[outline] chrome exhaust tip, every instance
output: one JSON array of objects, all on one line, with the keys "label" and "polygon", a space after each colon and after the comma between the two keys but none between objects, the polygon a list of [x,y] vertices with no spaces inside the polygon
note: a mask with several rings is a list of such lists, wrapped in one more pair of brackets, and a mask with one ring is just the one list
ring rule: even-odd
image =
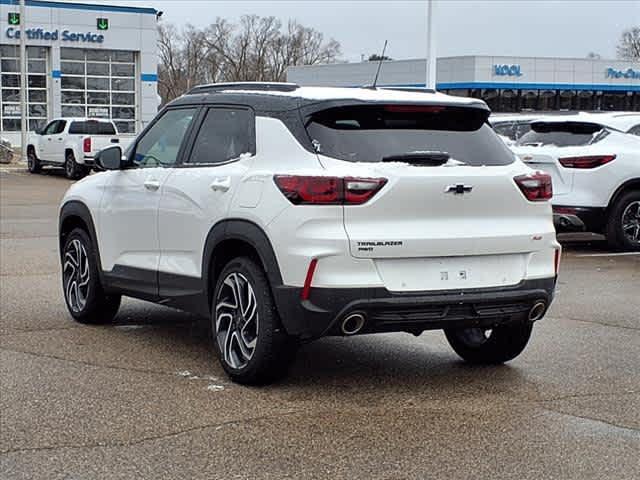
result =
[{"label": "chrome exhaust tip", "polygon": [[529,313],[528,317],[529,321],[536,321],[541,319],[544,315],[546,311],[546,307],[547,307],[546,303],[542,301],[539,301],[534,304]]},{"label": "chrome exhaust tip", "polygon": [[363,327],[365,323],[365,316],[361,313],[352,313],[345,317],[341,323],[341,331],[343,334],[348,336],[357,334]]}]

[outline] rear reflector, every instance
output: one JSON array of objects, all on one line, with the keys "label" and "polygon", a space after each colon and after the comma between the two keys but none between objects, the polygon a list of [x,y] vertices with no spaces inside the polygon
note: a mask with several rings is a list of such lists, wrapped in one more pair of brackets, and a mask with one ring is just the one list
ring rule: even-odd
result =
[{"label": "rear reflector", "polygon": [[594,155],[590,156],[585,156],[567,157],[559,158],[559,161],[563,167],[567,168],[586,169],[592,169],[609,163],[615,159],[617,155]]},{"label": "rear reflector", "polygon": [[289,201],[295,205],[360,205],[365,203],[375,195],[388,181],[384,178],[372,178],[308,176],[277,175],[273,177],[277,186]]},{"label": "rear reflector", "polygon": [[557,276],[559,272],[560,260],[561,256],[561,252],[560,248],[555,250],[554,263],[555,275]]},{"label": "rear reflector", "polygon": [[91,137],[85,137],[83,143],[83,151],[86,153],[90,153],[91,151]]},{"label": "rear reflector", "polygon": [[308,268],[303,288],[301,294],[301,300],[307,300],[309,299],[312,280],[314,275],[318,260],[315,258],[311,260]]},{"label": "rear reflector", "polygon": [[514,180],[526,198],[530,201],[545,201],[552,198],[552,181],[551,176],[543,172],[538,171],[531,174],[516,176]]}]

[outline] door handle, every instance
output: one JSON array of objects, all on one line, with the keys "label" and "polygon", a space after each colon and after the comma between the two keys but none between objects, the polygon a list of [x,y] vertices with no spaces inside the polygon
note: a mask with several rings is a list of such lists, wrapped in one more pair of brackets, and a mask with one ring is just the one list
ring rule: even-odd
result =
[{"label": "door handle", "polygon": [[227,176],[228,177],[218,177],[214,179],[210,185],[210,188],[214,191],[218,191],[225,192],[229,190],[231,186],[231,178]]},{"label": "door handle", "polygon": [[46,139],[49,141],[53,141],[52,140],[50,137]]},{"label": "door handle", "polygon": [[158,180],[154,179],[147,179],[144,183],[144,187],[148,190],[154,191],[158,190],[160,186],[160,182]]}]

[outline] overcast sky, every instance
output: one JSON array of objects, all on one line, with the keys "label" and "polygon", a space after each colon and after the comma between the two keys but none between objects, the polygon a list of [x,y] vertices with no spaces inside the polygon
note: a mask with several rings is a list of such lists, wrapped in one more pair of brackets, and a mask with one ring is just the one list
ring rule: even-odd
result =
[{"label": "overcast sky", "polygon": [[[640,25],[640,0],[436,0],[434,19],[436,28],[437,56],[485,54],[494,55],[567,57],[585,57],[591,50],[605,58],[615,58],[615,48],[622,31],[632,25]],[[361,56],[379,52],[386,38],[390,42],[386,53],[394,59],[425,57],[426,6],[424,0],[405,1],[401,0],[302,0],[278,1],[168,0],[120,1],[114,0],[111,4],[150,6],[163,11],[163,21],[179,24],[191,23],[200,26],[211,23],[219,16],[236,21],[242,14],[273,15],[285,21],[295,19],[306,26],[310,26],[339,41],[342,45],[343,59],[357,62]]]}]

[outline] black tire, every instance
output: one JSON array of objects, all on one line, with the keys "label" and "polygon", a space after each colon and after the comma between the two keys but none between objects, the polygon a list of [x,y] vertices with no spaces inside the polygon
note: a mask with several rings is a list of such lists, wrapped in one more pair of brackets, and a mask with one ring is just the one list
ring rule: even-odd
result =
[{"label": "black tire", "polygon": [[616,250],[629,251],[640,251],[640,191],[631,191],[622,195],[616,202],[610,210],[606,233],[607,240],[610,246]]},{"label": "black tire", "polygon": [[122,298],[118,295],[106,295],[100,282],[96,250],[88,234],[82,229],[76,228],[68,236],[63,247],[62,260],[63,293],[67,307],[72,317],[78,322],[88,324],[101,324],[110,323],[116,315]]},{"label": "black tire", "polygon": [[29,172],[33,174],[37,174],[41,172],[42,167],[39,160],[36,155],[34,148],[30,147],[27,151],[27,164]]},{"label": "black tire", "polygon": [[[242,384],[258,385],[271,383],[285,375],[295,355],[296,342],[284,331],[272,297],[270,286],[262,268],[248,257],[239,257],[228,262],[218,277],[215,287],[212,302],[211,324],[213,347],[223,368],[232,381]],[[234,292],[240,292],[241,299],[233,301]],[[255,308],[251,307],[251,292],[255,302]],[[240,311],[246,306],[246,315]]]},{"label": "black tire", "polygon": [[64,166],[65,172],[65,176],[69,179],[77,179],[81,176],[82,166],[78,164],[75,160],[75,155],[71,152],[67,152],[65,155],[65,162]]},{"label": "black tire", "polygon": [[525,348],[531,335],[533,323],[529,322],[520,322],[499,326],[489,330],[476,328],[462,329],[449,329],[445,330],[446,337],[454,351],[468,363],[477,364],[500,364],[516,358]]}]

